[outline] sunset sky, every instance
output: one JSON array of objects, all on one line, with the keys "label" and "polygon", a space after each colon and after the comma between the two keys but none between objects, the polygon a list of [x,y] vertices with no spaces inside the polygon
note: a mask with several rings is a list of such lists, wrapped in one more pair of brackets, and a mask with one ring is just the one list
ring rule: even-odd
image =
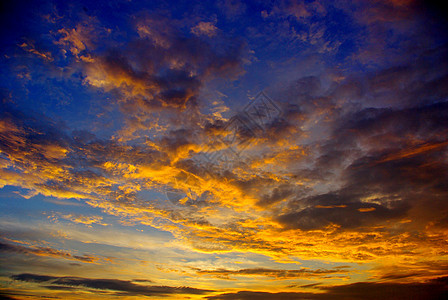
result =
[{"label": "sunset sky", "polygon": [[392,0],[290,1],[140,1],[134,0],[86,1],[1,1],[0,36],[0,299],[202,299],[207,300],[292,299],[440,299],[448,295],[448,12],[435,1]]}]

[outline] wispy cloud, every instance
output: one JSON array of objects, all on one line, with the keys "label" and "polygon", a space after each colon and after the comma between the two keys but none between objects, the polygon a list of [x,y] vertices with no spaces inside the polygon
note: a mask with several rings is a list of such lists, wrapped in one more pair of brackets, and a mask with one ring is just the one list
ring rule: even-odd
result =
[{"label": "wispy cloud", "polygon": [[74,255],[66,251],[54,249],[49,247],[39,247],[33,246],[29,247],[13,244],[4,243],[0,243],[0,251],[5,252],[10,252],[22,254],[30,254],[39,256],[59,258],[67,259],[72,260],[77,260],[81,262],[88,263],[94,263],[100,260],[98,257],[87,255],[86,254],[82,255]]}]

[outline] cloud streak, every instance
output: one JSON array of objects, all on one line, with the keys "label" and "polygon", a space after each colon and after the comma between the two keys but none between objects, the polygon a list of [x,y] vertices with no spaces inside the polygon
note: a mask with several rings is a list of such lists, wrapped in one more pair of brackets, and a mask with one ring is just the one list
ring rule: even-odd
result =
[{"label": "cloud streak", "polygon": [[209,290],[193,288],[189,287],[152,286],[137,284],[130,281],[114,279],[98,279],[75,277],[59,277],[43,275],[23,273],[24,274],[13,275],[11,278],[18,281],[39,283],[42,284],[51,284],[50,288],[69,288],[73,287],[82,289],[89,288],[97,290],[109,290],[123,293],[120,295],[126,295],[130,296],[134,295],[139,296],[162,296],[172,294],[204,294],[212,291]]},{"label": "cloud streak", "polygon": [[85,255],[73,255],[68,252],[55,249],[48,247],[26,247],[24,246],[5,243],[0,243],[0,252],[8,252],[22,254],[29,254],[46,257],[62,258],[64,259],[75,260],[86,263],[96,263],[99,259],[99,258],[92,256],[84,254]]},{"label": "cloud streak", "polygon": [[277,279],[309,278],[328,276],[336,274],[343,274],[347,272],[347,266],[341,266],[333,269],[327,270],[323,269],[311,270],[306,269],[290,270],[276,269],[260,268],[242,269],[236,270],[220,269],[212,270],[194,269],[198,275],[207,275],[220,278],[227,279],[231,279],[231,277],[240,276],[247,276],[251,277],[256,276],[260,276],[271,277]]}]

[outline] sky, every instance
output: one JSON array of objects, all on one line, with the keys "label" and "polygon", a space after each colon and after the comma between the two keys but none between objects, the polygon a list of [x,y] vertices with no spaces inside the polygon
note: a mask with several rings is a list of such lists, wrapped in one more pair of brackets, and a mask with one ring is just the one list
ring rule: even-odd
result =
[{"label": "sky", "polygon": [[286,1],[144,1],[128,0],[88,1],[19,0],[0,3],[0,299],[202,299],[207,300],[286,299],[444,299],[448,294],[448,11],[434,1],[396,0]]}]

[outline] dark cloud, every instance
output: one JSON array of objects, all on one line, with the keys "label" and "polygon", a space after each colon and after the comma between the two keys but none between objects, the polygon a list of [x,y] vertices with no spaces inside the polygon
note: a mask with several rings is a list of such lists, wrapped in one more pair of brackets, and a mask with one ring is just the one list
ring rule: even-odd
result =
[{"label": "dark cloud", "polygon": [[[332,224],[338,225],[345,229],[352,228],[357,228],[363,226],[369,226],[380,223],[380,221],[389,220],[400,217],[405,216],[406,208],[401,205],[397,205],[397,207],[388,208],[374,203],[362,203],[358,202],[353,203],[347,202],[332,194],[328,194],[315,197],[307,201],[315,205],[296,212],[280,215],[277,220],[287,228],[292,228],[306,230],[320,229]],[[325,205],[317,204],[322,202],[318,199],[323,197],[328,197],[331,201],[325,201]]]},{"label": "dark cloud", "polygon": [[41,286],[43,287],[50,290],[63,291],[75,291],[79,288],[64,286],[56,286],[46,285]]},{"label": "dark cloud", "polygon": [[348,297],[353,298],[376,299],[386,297],[396,299],[407,299],[411,298],[418,299],[443,299],[448,295],[447,288],[447,277],[443,277],[431,280],[424,283],[411,283],[407,284],[391,283],[371,283],[363,282],[346,285],[324,288],[327,292],[329,294],[336,299],[343,299]]},{"label": "dark cloud", "polygon": [[[349,117],[337,128],[335,128],[335,135],[339,138],[338,142],[343,143],[347,143],[351,139],[355,139],[365,140],[374,146],[374,142],[380,142],[379,138],[390,136],[398,142],[403,139],[401,142],[413,142],[413,139],[404,139],[404,135],[412,133],[411,137],[424,139],[430,141],[434,139],[443,140],[445,134],[444,130],[448,124],[446,117],[448,106],[447,102],[441,101],[437,103],[424,103],[415,107],[404,109],[380,108],[367,108],[356,112]],[[388,144],[389,140],[385,140],[382,146],[391,148],[398,145]]]},{"label": "dark cloud", "polygon": [[134,109],[149,110],[162,106],[184,109],[187,104],[196,106],[198,98],[199,90],[207,80],[221,77],[232,78],[242,73],[244,42],[219,37],[211,43],[194,36],[187,36],[168,19],[152,16],[144,16],[136,26],[141,37],[128,45],[125,49],[117,48],[109,51],[105,54],[96,58],[96,62],[86,65],[87,81],[93,85],[123,92],[122,96],[128,99],[129,103],[122,106],[128,114]]},{"label": "dark cloud", "polygon": [[213,291],[210,290],[200,289],[189,287],[152,286],[136,284],[131,281],[112,279],[96,279],[76,277],[63,277],[49,276],[34,274],[29,274],[25,273],[11,276],[12,279],[20,281],[51,284],[53,288],[77,287],[82,288],[90,288],[98,290],[110,290],[120,292],[124,295],[158,296],[174,294],[205,294]]},{"label": "dark cloud", "polygon": [[226,300],[236,299],[240,300],[251,299],[263,300],[278,299],[378,299],[382,298],[393,299],[443,299],[448,296],[448,282],[446,276],[426,282],[418,283],[378,283],[362,282],[351,284],[328,287],[318,287],[317,289],[324,293],[290,292],[275,293],[246,291],[240,291],[236,293],[229,293],[207,297],[207,299]]},{"label": "dark cloud", "polygon": [[[418,105],[413,107],[367,108],[357,109],[346,114],[338,112],[333,116],[331,136],[315,150],[319,155],[314,161],[311,169],[298,171],[298,175],[330,181],[337,180],[341,183],[339,187],[325,194],[309,196],[297,196],[288,202],[289,211],[274,217],[287,228],[299,228],[305,230],[322,228],[334,223],[346,229],[374,225],[405,217],[414,217],[422,222],[434,220],[427,219],[430,213],[423,213],[431,208],[438,207],[443,211],[447,208],[442,199],[448,195],[446,183],[448,166],[445,159],[448,136],[448,103],[417,100]],[[399,83],[383,79],[378,81],[388,85],[393,90]],[[437,218],[444,219],[445,215],[436,212]],[[419,207],[422,213],[418,215],[414,207]],[[410,76],[414,76],[405,70],[400,70]],[[394,80],[400,81],[397,76],[391,75]]]},{"label": "dark cloud", "polygon": [[274,293],[265,292],[247,291],[240,291],[235,293],[227,293],[214,296],[207,297],[207,299],[222,300],[248,300],[253,299],[262,300],[285,299],[311,299],[317,294],[309,293],[286,292]]},{"label": "dark cloud", "polygon": [[427,278],[428,274],[430,274],[435,277],[438,276],[443,276],[447,273],[448,269],[448,264],[444,261],[430,261],[419,262],[408,264],[405,269],[398,266],[383,267],[379,267],[376,269],[381,271],[377,277],[380,281],[388,281],[408,279],[417,278]]},{"label": "dark cloud", "polygon": [[256,204],[263,207],[268,206],[274,204],[278,202],[286,199],[290,196],[294,194],[294,189],[291,185],[285,184],[284,184],[277,187],[273,188],[271,192],[260,197],[260,200]]},{"label": "dark cloud", "polygon": [[5,300],[16,300],[18,299],[9,295],[6,295],[1,293],[0,295],[0,299]]}]

